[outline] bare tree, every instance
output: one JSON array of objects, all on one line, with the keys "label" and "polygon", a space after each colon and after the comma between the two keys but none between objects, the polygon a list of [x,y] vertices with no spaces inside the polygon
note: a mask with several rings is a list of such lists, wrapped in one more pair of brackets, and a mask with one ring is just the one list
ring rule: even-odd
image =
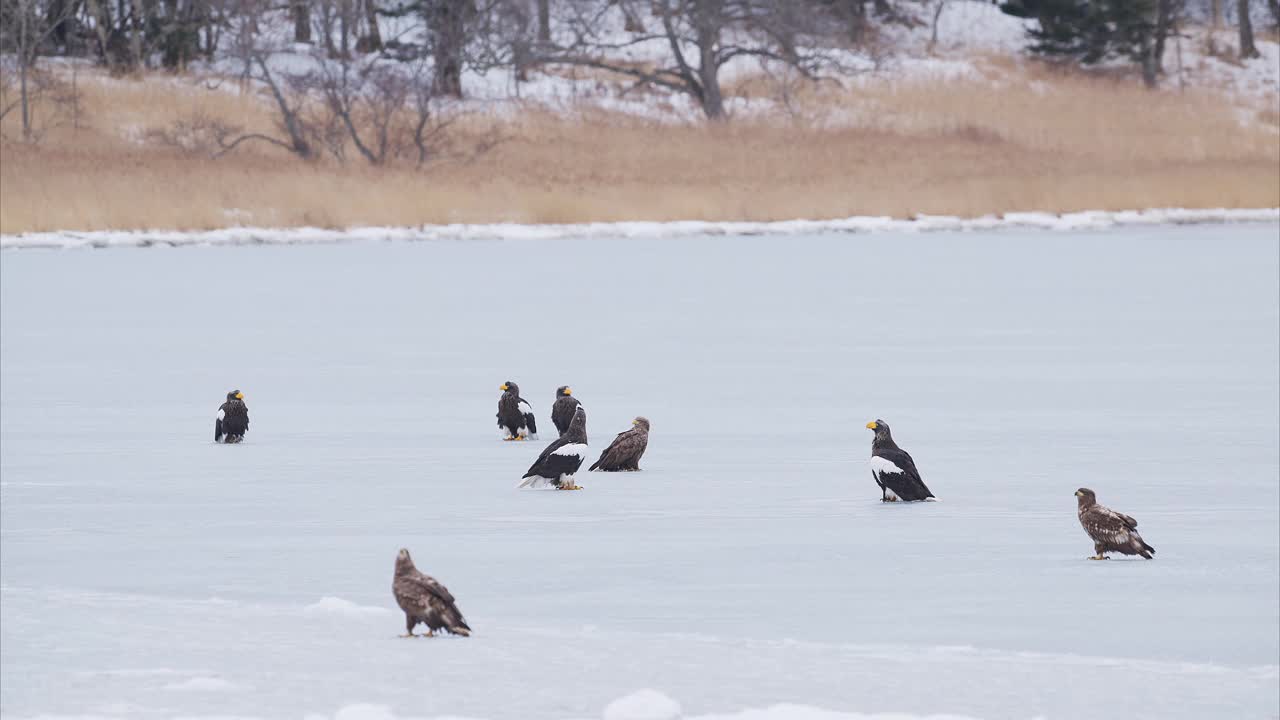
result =
[{"label": "bare tree", "polygon": [[41,5],[41,0],[0,0],[0,51],[11,53],[18,77],[18,97],[16,107],[20,110],[23,138],[29,142],[35,139],[32,118],[32,101],[37,89],[42,96],[57,85],[55,78],[41,76],[37,87],[35,76],[37,61],[50,38],[75,10],[76,4],[67,2],[45,3]]},{"label": "bare tree", "polygon": [[1238,0],[1237,8],[1239,32],[1239,58],[1244,59],[1260,58],[1260,53],[1255,45],[1250,14],[1249,0]]},{"label": "bare tree", "polygon": [[[637,33],[619,43],[602,36],[598,28],[607,27],[603,15],[614,10],[610,6],[589,6],[573,20],[572,26],[576,39],[570,47],[546,56],[545,61],[600,69],[634,78],[636,85],[658,86],[688,95],[696,101],[707,118],[718,121],[726,117],[720,78],[721,69],[736,58],[749,57],[783,64],[808,77],[814,77],[825,66],[834,64],[834,56],[819,47],[829,46],[831,39],[808,44],[833,26],[828,17],[801,4],[782,0],[654,0],[651,7],[659,20],[658,30]],[[618,59],[626,50],[645,44],[666,47],[665,59],[656,63],[637,62]],[[618,5],[625,6],[628,0],[618,0]]]}]

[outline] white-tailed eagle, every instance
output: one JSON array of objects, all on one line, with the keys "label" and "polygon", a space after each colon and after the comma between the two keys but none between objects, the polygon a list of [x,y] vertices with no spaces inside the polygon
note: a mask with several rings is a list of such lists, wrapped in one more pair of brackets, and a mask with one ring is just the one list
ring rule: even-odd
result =
[{"label": "white-tailed eagle", "polygon": [[1144,541],[1136,529],[1138,523],[1134,518],[1110,509],[1097,503],[1095,491],[1087,488],[1080,488],[1074,493],[1078,499],[1078,515],[1081,525],[1094,542],[1095,555],[1089,558],[1095,560],[1106,560],[1106,552],[1116,552],[1127,555],[1139,555],[1146,559],[1151,559],[1155,549]]},{"label": "white-tailed eagle", "polygon": [[632,428],[617,435],[613,441],[601,454],[598,460],[590,466],[589,471],[640,471],[639,462],[647,447],[650,423],[646,417],[635,417]]},{"label": "white-tailed eagle", "polygon": [[393,591],[398,605],[405,613],[407,634],[403,637],[416,637],[413,630],[419,622],[428,626],[426,637],[434,636],[435,631],[443,629],[456,635],[469,636],[471,630],[456,605],[453,597],[441,583],[417,570],[407,549],[401,549],[397,556],[393,581]]}]

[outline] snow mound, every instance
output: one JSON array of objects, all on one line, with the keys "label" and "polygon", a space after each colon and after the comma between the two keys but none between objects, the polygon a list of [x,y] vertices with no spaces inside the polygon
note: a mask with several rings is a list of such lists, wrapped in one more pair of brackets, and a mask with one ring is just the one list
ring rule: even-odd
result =
[{"label": "snow mound", "polygon": [[971,231],[1030,229],[1061,231],[1096,230],[1138,226],[1264,222],[1280,222],[1280,208],[1240,209],[1201,209],[1167,208],[1125,211],[1087,211],[1061,214],[1026,212],[971,218],[920,215],[908,220],[868,215],[829,220],[797,220],[770,222],[717,222],[695,221],[594,223],[552,225],[494,224],[427,225],[416,227],[358,227],[346,229],[298,228],[255,228],[241,227],[199,232],[169,231],[110,231],[88,232],[58,231],[0,236],[0,249],[141,247],[172,246],[328,244],[346,242],[411,242],[457,240],[539,240],[584,238],[665,239],[715,235],[773,235],[784,236],[831,233]]},{"label": "snow mound", "polygon": [[330,596],[325,596],[318,601],[304,607],[304,612],[314,615],[329,614],[357,618],[379,617],[390,614],[390,609],[374,606],[362,606],[341,598]]},{"label": "snow mound", "polygon": [[691,717],[686,720],[977,720],[968,716],[944,714],[921,715],[905,713],[874,713],[868,714],[852,712],[842,712],[795,704],[781,704],[761,709],[748,709],[729,714],[716,714]]},{"label": "snow mound", "polygon": [[218,692],[236,689],[237,686],[224,679],[215,677],[198,676],[180,682],[170,683],[164,687],[168,690],[198,692]]},{"label": "snow mound", "polygon": [[681,715],[681,707],[677,702],[660,692],[649,689],[643,689],[613,701],[604,709],[603,716],[604,720],[677,720]]}]

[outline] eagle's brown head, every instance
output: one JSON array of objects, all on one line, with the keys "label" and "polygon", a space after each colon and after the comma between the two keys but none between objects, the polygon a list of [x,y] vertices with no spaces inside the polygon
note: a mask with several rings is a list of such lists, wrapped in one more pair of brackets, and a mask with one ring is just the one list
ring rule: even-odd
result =
[{"label": "eagle's brown head", "polygon": [[650,429],[650,422],[646,417],[638,416],[633,421],[633,426],[640,428],[647,433]]},{"label": "eagle's brown head", "polygon": [[1086,488],[1079,488],[1075,493],[1080,507],[1087,507],[1096,504],[1096,495],[1093,490]]},{"label": "eagle's brown head", "polygon": [[404,548],[400,548],[397,556],[395,569],[397,574],[411,570],[415,567],[408,550]]}]

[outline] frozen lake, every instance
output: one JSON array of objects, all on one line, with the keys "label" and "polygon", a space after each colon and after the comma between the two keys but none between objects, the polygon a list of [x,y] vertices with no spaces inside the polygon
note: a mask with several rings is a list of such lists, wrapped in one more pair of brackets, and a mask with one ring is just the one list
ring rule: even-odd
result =
[{"label": "frozen lake", "polygon": [[[791,702],[857,717],[888,712],[996,718],[1274,718],[1280,711],[1280,258],[1276,225],[1147,228],[1108,232],[685,238],[677,241],[567,240],[4,252],[0,257],[0,711],[5,716],[469,717],[519,720],[601,718],[610,702],[646,687],[678,700],[686,716],[800,718],[798,707],[734,714]],[[653,421],[643,474],[580,474],[581,493],[515,491],[520,476],[554,433],[548,417],[554,388],[569,383],[588,411],[588,435],[597,452],[637,414]],[[406,640],[389,585],[399,547],[451,589],[476,633],[471,639]],[[1086,562],[1093,547],[1076,522],[1074,489],[1092,486],[1102,503],[1135,516],[1157,559]],[[884,506],[867,468],[872,418],[887,420],[941,503]],[[493,416],[501,382],[514,379],[539,416],[541,443],[500,443]],[[213,414],[231,387],[244,390],[253,423],[243,446],[212,445]]]}]

